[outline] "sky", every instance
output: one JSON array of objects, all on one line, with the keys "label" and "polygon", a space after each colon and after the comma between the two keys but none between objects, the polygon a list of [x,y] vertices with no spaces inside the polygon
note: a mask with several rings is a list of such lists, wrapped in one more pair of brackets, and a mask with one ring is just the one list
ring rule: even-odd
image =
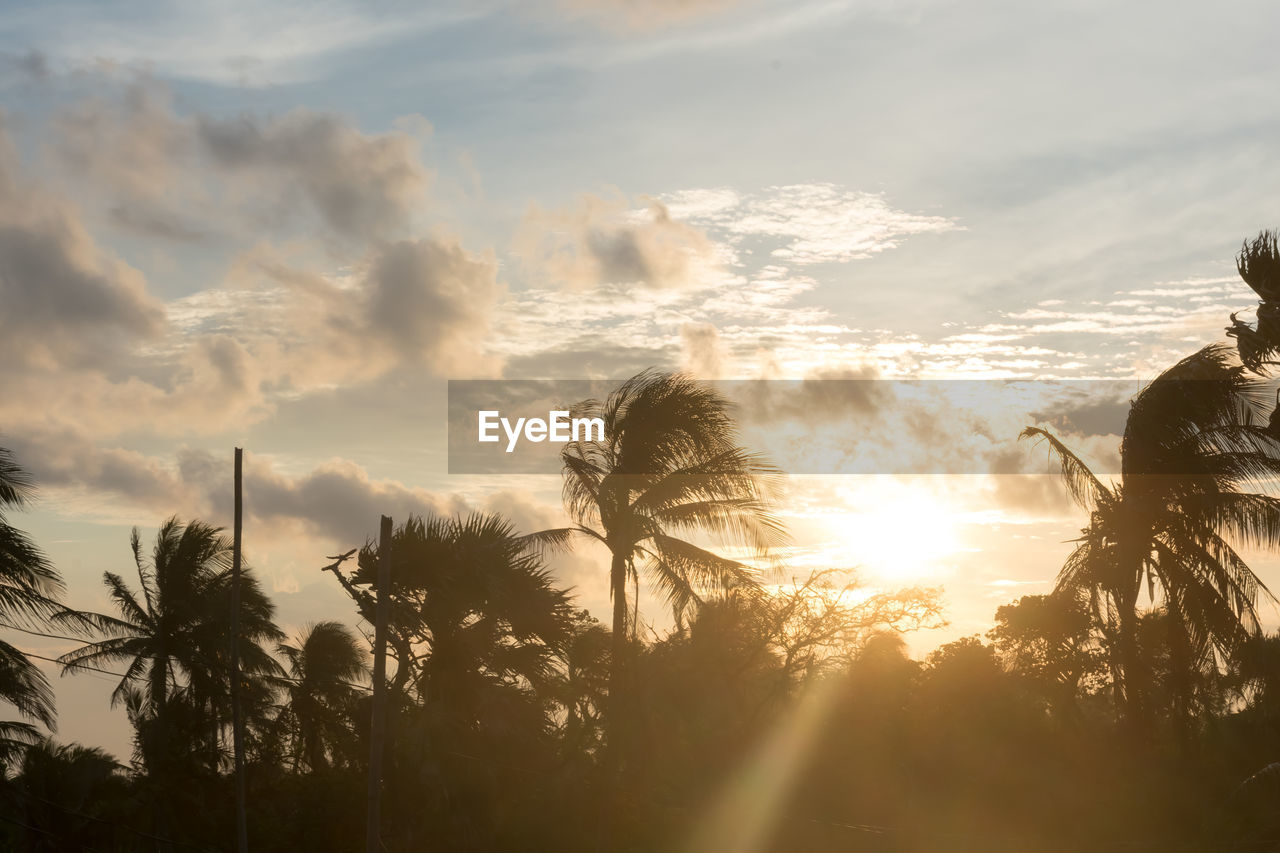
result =
[{"label": "sky", "polygon": [[[1241,240],[1274,225],[1279,62],[1271,41],[1280,13],[1272,4],[1029,3],[946,0],[531,0],[523,3],[0,3],[0,441],[40,483],[39,501],[10,521],[36,538],[67,580],[69,605],[106,610],[102,571],[131,572],[130,528],[148,538],[167,516],[230,522],[232,448],[246,448],[246,550],[290,635],[310,621],[353,615],[323,564],[375,533],[379,514],[494,511],[529,532],[564,523],[555,475],[449,475],[445,435],[447,379],[621,379],[649,367],[686,370],[700,378],[797,380],[787,404],[742,407],[743,441],[763,449],[852,448],[877,435],[886,459],[911,458],[911,476],[792,476],[782,511],[793,533],[783,574],[849,568],[871,587],[942,586],[948,627],[910,639],[914,651],[989,628],[995,607],[1023,594],[1047,592],[1084,519],[1046,471],[1044,453],[1015,439],[1025,424],[1050,425],[1103,471],[1115,470],[1114,398],[1085,392],[969,412],[943,396],[906,401],[900,389],[849,399],[815,392],[817,379],[1111,380],[1138,386],[1180,357],[1221,336],[1229,314],[1256,304],[1232,264]],[[130,752],[123,709],[107,710],[113,678],[93,673],[57,678],[61,737]],[[555,559],[556,578],[600,617],[608,616],[604,558],[588,549]],[[0,631],[19,647],[55,658],[69,643]],[[642,595],[642,613],[661,626],[662,603]],[[1259,556],[1261,576],[1280,586],[1280,569]]]}]

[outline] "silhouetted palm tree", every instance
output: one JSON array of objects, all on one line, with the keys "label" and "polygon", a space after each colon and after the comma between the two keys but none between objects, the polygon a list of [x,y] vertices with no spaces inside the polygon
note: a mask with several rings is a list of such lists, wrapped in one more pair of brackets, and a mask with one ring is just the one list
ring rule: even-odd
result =
[{"label": "silhouetted palm tree", "polygon": [[127,803],[127,780],[115,759],[101,749],[75,744],[58,744],[43,738],[26,750],[10,788],[15,799],[20,849],[33,852],[48,851],[122,849],[116,846],[124,834],[117,829],[120,812]]},{"label": "silhouetted palm tree", "polygon": [[600,418],[604,424],[604,439],[569,442],[562,452],[565,506],[577,526],[544,534],[548,542],[581,533],[604,544],[611,553],[609,585],[613,606],[609,731],[615,736],[628,641],[636,625],[627,603],[627,583],[636,584],[640,571],[671,607],[678,623],[710,592],[756,586],[756,571],[742,562],[717,555],[683,538],[695,534],[709,534],[763,556],[785,540],[784,527],[770,509],[779,471],[736,444],[736,427],[726,398],[685,375],[646,371],[624,382],[603,403],[591,399],[574,407],[573,417]]},{"label": "silhouetted palm tree", "polygon": [[[9,525],[6,515],[7,510],[22,509],[33,495],[34,487],[30,478],[15,462],[9,450],[0,447],[0,621],[38,626],[65,608],[56,601],[65,589],[62,580],[34,543],[22,532]],[[47,679],[23,652],[10,644],[0,641],[0,698],[12,704],[20,714],[52,729],[55,725],[54,695]],[[5,736],[5,741],[12,745],[26,739],[28,734],[20,724],[10,724],[14,737]]]},{"label": "silhouetted palm tree", "polygon": [[[396,748],[388,753],[384,815],[397,826],[402,849],[414,849],[432,839],[448,849],[500,849],[493,839],[510,799],[510,785],[528,782],[523,768],[545,767],[553,755],[550,689],[556,654],[571,634],[572,616],[568,594],[557,586],[528,537],[517,535],[510,522],[498,515],[474,514],[464,517],[410,518],[393,532],[390,557],[391,590],[388,641],[396,665],[390,692],[389,738]],[[372,543],[360,551],[358,570],[348,579],[332,567],[366,619],[372,622],[374,602],[361,586],[374,583],[381,554]]]},{"label": "silhouetted palm tree", "polygon": [[[152,715],[158,720],[156,746],[163,755],[165,738],[163,721],[166,705],[179,689],[185,690],[184,699],[206,717],[211,754],[216,752],[218,733],[229,719],[230,584],[231,543],[217,528],[196,520],[185,525],[173,517],[161,526],[149,561],[143,559],[139,532],[135,527],[131,540],[138,581],[138,592],[133,591],[118,573],[104,572],[104,583],[120,616],[82,613],[76,617],[106,637],[60,656],[65,672],[126,662],[126,670],[112,695],[112,705],[128,697],[130,688],[145,685],[134,701],[145,703],[137,712]],[[279,673],[279,666],[260,644],[284,638],[272,621],[273,607],[249,571],[241,576],[240,661],[242,678],[248,681]]]},{"label": "silhouetted palm tree", "polygon": [[1140,392],[1132,403],[1121,447],[1121,482],[1105,485],[1068,447],[1046,430],[1029,426],[1021,435],[1045,440],[1061,463],[1063,476],[1074,499],[1091,512],[1090,523],[1058,577],[1059,590],[1087,590],[1114,641],[1121,692],[1118,697],[1131,720],[1142,721],[1144,683],[1138,645],[1138,599],[1144,585],[1154,599],[1157,588],[1178,632],[1179,666],[1188,667],[1210,647],[1228,655],[1259,630],[1257,606],[1260,595],[1275,599],[1234,548],[1245,546],[1280,547],[1280,500],[1266,493],[1280,469],[1280,448],[1260,422],[1270,393],[1231,358],[1229,348],[1213,344],[1178,362]]},{"label": "silhouetted palm tree", "polygon": [[569,755],[585,755],[598,748],[602,733],[602,713],[604,709],[610,668],[609,664],[610,632],[584,609],[574,615],[571,635],[559,651],[559,665],[551,680],[550,691],[564,712],[560,727],[561,740]]},{"label": "silhouetted palm tree", "polygon": [[355,683],[367,677],[367,654],[352,631],[334,620],[309,625],[298,637],[295,645],[281,644],[277,647],[288,665],[288,677],[280,681],[288,700],[278,719],[287,729],[289,742],[288,753],[295,769],[304,764],[312,771],[327,767],[330,759],[341,760],[344,754],[350,752],[352,738],[352,714],[359,691]]},{"label": "silhouetted palm tree", "polygon": [[[390,643],[398,661],[396,684],[411,686],[430,703],[441,703],[465,716],[488,687],[539,685],[552,670],[554,649],[568,636],[571,617],[567,594],[556,587],[528,538],[516,534],[510,522],[498,515],[476,514],[461,518],[411,518],[393,535]],[[371,583],[376,579],[377,546],[363,548],[353,583]],[[371,619],[372,600],[362,600],[362,614]]]}]

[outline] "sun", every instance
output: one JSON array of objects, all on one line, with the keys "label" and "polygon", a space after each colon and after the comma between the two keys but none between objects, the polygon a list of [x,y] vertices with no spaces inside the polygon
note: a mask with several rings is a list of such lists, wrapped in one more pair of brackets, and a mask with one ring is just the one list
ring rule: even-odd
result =
[{"label": "sun", "polygon": [[896,483],[880,483],[868,489],[848,490],[846,509],[823,515],[834,544],[842,558],[862,569],[867,576],[894,582],[911,582],[936,578],[946,569],[961,546],[956,519],[955,509],[926,486]]}]

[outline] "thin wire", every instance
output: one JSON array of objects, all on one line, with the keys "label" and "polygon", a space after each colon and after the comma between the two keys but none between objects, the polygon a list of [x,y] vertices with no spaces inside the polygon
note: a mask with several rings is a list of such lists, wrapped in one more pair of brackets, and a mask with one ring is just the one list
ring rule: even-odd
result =
[{"label": "thin wire", "polygon": [[[83,669],[123,678],[127,678],[127,674],[102,669],[85,664],[77,664],[72,665],[73,669]],[[58,659],[49,657],[32,652],[19,649],[19,651],[26,656],[35,658],[57,664],[64,665]]]},{"label": "thin wire", "polygon": [[[30,652],[22,652],[26,655],[62,665],[72,672],[80,670],[92,670],[126,679],[126,674],[100,669],[86,664],[74,663],[68,664],[56,659],[46,657]],[[41,632],[0,621],[0,628],[15,630],[34,636],[57,639],[80,643],[91,642],[83,638],[79,638],[45,632]],[[338,679],[338,682],[350,687],[368,692],[373,691],[371,686]],[[299,685],[303,683],[301,679],[280,675],[272,675],[270,679]],[[135,656],[155,660],[156,656],[143,654]]]}]

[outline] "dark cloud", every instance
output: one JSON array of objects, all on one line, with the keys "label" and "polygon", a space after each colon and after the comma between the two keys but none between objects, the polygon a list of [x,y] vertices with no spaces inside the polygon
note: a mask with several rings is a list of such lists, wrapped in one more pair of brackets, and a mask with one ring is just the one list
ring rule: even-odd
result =
[{"label": "dark cloud", "polygon": [[733,394],[742,397],[742,404],[748,418],[755,422],[798,420],[808,423],[821,423],[833,420],[855,419],[860,422],[875,418],[881,410],[893,404],[895,399],[894,382],[882,380],[875,367],[849,367],[817,370],[800,380],[767,380],[745,381],[738,385],[729,384]]},{"label": "dark cloud", "polygon": [[[101,447],[79,431],[64,429],[43,434],[8,434],[0,437],[0,445],[12,449],[18,462],[28,469],[43,490],[62,490],[71,494],[87,491],[99,499],[110,495],[110,510],[144,515],[198,517],[224,526],[232,521],[233,455],[230,449],[219,455],[204,449],[181,448],[172,462],[124,448]],[[286,531],[316,537],[327,543],[358,545],[376,531],[379,516],[386,513],[401,521],[410,515],[466,513],[471,507],[457,496],[442,496],[390,480],[375,480],[357,463],[336,458],[300,475],[290,475],[279,470],[270,458],[246,453],[244,464],[245,520],[258,525],[263,533]]]},{"label": "dark cloud", "polygon": [[1058,429],[1088,435],[1121,435],[1124,431],[1131,403],[1128,399],[1088,401],[1057,408],[1053,411],[1042,411],[1030,413],[1036,423],[1048,424]]},{"label": "dark cloud", "polygon": [[60,110],[52,120],[52,147],[59,163],[68,174],[101,186],[119,198],[135,202],[141,200],[156,204],[160,199],[176,195],[184,169],[195,152],[189,124],[173,114],[170,91],[157,81],[143,77],[120,89],[82,99]]},{"label": "dark cloud", "polygon": [[[273,321],[281,329],[272,339],[285,355],[274,367],[298,387],[356,383],[373,379],[396,367],[425,368],[434,375],[489,376],[499,371],[501,361],[488,351],[491,315],[504,291],[497,279],[497,262],[491,253],[469,253],[456,239],[444,236],[378,244],[357,267],[354,275],[342,282],[293,266],[262,247],[243,255],[232,278],[239,289],[273,290]],[[248,320],[263,325],[262,316]]]},{"label": "dark cloud", "polygon": [[[271,457],[245,453],[244,484],[246,523],[258,525],[259,536],[287,532],[313,537],[329,545],[355,547],[376,533],[379,516],[388,514],[400,524],[409,516],[462,515],[477,511],[497,513],[509,519],[518,533],[530,533],[567,524],[558,506],[542,504],[528,493],[506,490],[489,495],[477,503],[455,494],[438,494],[393,481],[372,479],[361,465],[346,459],[333,459],[298,475],[282,472]],[[65,490],[62,494],[88,492],[99,498],[110,495],[109,507],[141,515],[197,517],[225,526],[231,522],[233,483],[233,453],[229,450],[220,454],[204,449],[181,448],[171,463],[128,449],[99,446],[81,432],[66,429],[40,434],[7,434],[0,437],[0,446],[11,449],[19,463],[32,474],[43,490]]]},{"label": "dark cloud", "polygon": [[633,210],[624,198],[607,199],[587,194],[571,210],[545,211],[535,207],[527,213],[515,241],[515,252],[533,278],[562,288],[585,289],[606,285],[667,289],[706,287],[724,278],[714,245],[703,230],[673,219],[664,205],[650,199],[644,211]]},{"label": "dark cloud", "polygon": [[[53,121],[54,150],[65,172],[104,188],[112,195],[111,218],[117,225],[185,242],[213,227],[291,230],[317,224],[330,236],[361,247],[370,240],[399,238],[408,232],[412,215],[428,184],[429,175],[419,159],[418,138],[402,131],[366,135],[339,116],[300,109],[268,119],[246,114],[228,119],[176,113],[168,88],[154,80],[141,76],[120,87],[107,78],[107,93],[80,100],[58,112]],[[194,205],[211,222],[192,227],[183,212]]]},{"label": "dark cloud", "polygon": [[0,436],[0,445],[12,449],[18,462],[29,471],[42,490],[49,488],[84,489],[96,494],[122,498],[134,505],[154,508],[171,507],[176,511],[185,501],[186,489],[174,473],[154,458],[127,449],[98,447],[86,436],[70,427],[38,432],[13,433]]},{"label": "dark cloud", "polygon": [[32,82],[39,83],[45,82],[50,78],[51,72],[47,56],[41,52],[34,49],[21,54],[0,54],[0,70],[10,70]]},{"label": "dark cloud", "polygon": [[381,515],[390,515],[399,522],[411,515],[448,514],[465,511],[466,505],[457,498],[445,497],[408,487],[396,481],[374,481],[363,468],[349,461],[336,460],[325,464],[302,476],[287,477],[262,464],[255,464],[253,474],[246,474],[245,496],[246,510],[255,518],[268,523],[281,521],[302,523],[308,531],[327,540],[358,545],[376,534],[378,520]]},{"label": "dark cloud", "polygon": [[142,274],[100,250],[81,225],[77,209],[40,186],[22,181],[18,158],[0,126],[0,350],[9,371],[24,363],[79,366],[98,364],[138,340],[154,339],[164,327],[164,309],[147,295]]},{"label": "dark cloud", "polygon": [[490,315],[502,291],[496,279],[496,259],[466,252],[455,240],[427,239],[389,244],[379,252],[366,279],[364,316],[371,339],[388,341],[401,354],[433,364],[444,371],[473,369],[484,360],[482,344],[486,340]]},{"label": "dark cloud", "polygon": [[341,237],[364,240],[397,235],[407,229],[413,207],[425,189],[429,177],[419,161],[416,140],[404,132],[365,135],[337,116],[297,109],[281,117],[265,121],[251,116],[220,120],[198,115],[193,124],[194,135],[215,166],[258,184],[262,193],[274,200],[268,205],[284,219],[297,207],[305,205],[315,211],[326,226]]},{"label": "dark cloud", "polygon": [[4,352],[8,365],[30,359],[76,366],[92,365],[135,339],[155,337],[163,325],[163,310],[146,296],[140,276],[120,263],[103,263],[92,257],[92,251],[61,223],[0,226],[0,352]]}]

